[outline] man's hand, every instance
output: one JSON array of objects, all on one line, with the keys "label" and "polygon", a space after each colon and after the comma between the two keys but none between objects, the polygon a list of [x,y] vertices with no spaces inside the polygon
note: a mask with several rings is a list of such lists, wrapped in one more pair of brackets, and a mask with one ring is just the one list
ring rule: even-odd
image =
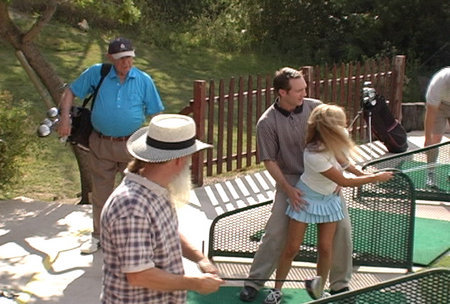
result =
[{"label": "man's hand", "polygon": [[287,190],[286,188],[286,193],[289,199],[289,202],[294,209],[295,211],[299,211],[305,209],[308,203],[302,198],[303,194],[300,190],[295,187],[289,185]]},{"label": "man's hand", "polygon": [[333,190],[333,194],[338,195],[339,195],[341,190],[343,187],[338,185],[337,185],[334,191]]},{"label": "man's hand", "polygon": [[195,290],[196,291],[201,294],[206,294],[214,292],[218,290],[221,285],[225,283],[219,276],[208,273],[206,273],[199,276],[198,279]]},{"label": "man's hand", "polygon": [[292,207],[297,211],[304,209],[307,204],[307,202],[303,200],[302,195],[304,194],[300,190],[289,184],[289,183],[284,176],[281,170],[276,161],[269,160],[265,160],[264,165],[276,182],[286,194],[288,196],[288,200]]},{"label": "man's hand", "polygon": [[219,273],[218,269],[215,267],[207,257],[206,257],[201,260],[197,262],[197,264],[200,270],[204,273],[208,273],[218,275]]},{"label": "man's hand", "polygon": [[66,137],[70,135],[71,131],[71,125],[70,118],[68,115],[65,117],[61,116],[60,119],[60,121],[58,127],[58,131],[59,137]]}]

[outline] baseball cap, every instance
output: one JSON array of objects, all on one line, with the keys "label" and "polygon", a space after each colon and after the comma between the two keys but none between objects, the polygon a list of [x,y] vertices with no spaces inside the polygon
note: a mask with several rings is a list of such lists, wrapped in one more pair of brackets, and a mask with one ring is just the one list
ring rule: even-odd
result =
[{"label": "baseball cap", "polygon": [[119,59],[123,57],[129,57],[127,56],[135,57],[135,54],[131,41],[125,38],[120,37],[113,40],[109,43],[108,52],[114,59]]}]

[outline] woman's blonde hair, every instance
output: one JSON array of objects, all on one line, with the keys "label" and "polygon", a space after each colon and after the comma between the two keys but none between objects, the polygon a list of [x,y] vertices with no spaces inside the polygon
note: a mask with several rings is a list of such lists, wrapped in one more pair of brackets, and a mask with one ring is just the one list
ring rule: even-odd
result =
[{"label": "woman's blonde hair", "polygon": [[332,152],[338,160],[347,161],[349,154],[354,146],[354,143],[348,135],[346,128],[346,115],[343,108],[335,105],[325,104],[321,104],[313,110],[308,120],[306,142],[307,146],[315,148],[319,150],[326,150]]}]

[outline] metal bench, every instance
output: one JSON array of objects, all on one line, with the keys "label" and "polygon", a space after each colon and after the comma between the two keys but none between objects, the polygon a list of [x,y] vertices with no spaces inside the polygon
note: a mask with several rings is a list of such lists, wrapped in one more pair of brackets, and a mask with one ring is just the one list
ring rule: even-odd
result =
[{"label": "metal bench", "polygon": [[[375,160],[369,162],[363,166],[363,170],[372,171],[385,168],[396,168],[400,170],[410,177],[415,187],[416,199],[439,201],[445,201],[450,202],[450,141],[423,148],[406,152]],[[430,187],[427,183],[427,175],[429,171],[434,172],[435,182],[436,187]],[[438,155],[436,163],[428,163],[427,157],[433,154]]]},{"label": "metal bench", "polygon": [[408,274],[398,278],[387,281],[368,287],[344,293],[327,298],[310,302],[310,304],[330,303],[337,304],[364,304],[368,303],[373,304],[413,304],[450,303],[450,269],[442,268],[436,268],[412,274]]},{"label": "metal bench", "polygon": [[[344,188],[343,192],[346,199],[352,224],[353,242],[354,251],[353,256],[354,265],[379,266],[412,269],[413,240],[415,207],[414,187],[408,176],[402,173],[398,173],[389,181],[377,184],[369,184],[356,188]],[[210,228],[208,257],[212,259],[216,257],[241,257],[252,258],[259,246],[259,241],[263,234],[265,225],[270,215],[272,200],[227,212],[214,218]],[[316,225],[309,225],[305,239],[295,260],[300,261],[316,262],[317,258],[316,238],[317,232]]]}]

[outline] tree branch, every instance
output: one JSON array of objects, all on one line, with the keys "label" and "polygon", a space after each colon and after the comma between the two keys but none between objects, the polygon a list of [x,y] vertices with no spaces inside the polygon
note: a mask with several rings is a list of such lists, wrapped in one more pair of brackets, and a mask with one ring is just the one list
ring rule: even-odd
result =
[{"label": "tree branch", "polygon": [[34,40],[35,37],[40,33],[42,29],[51,19],[55,12],[58,5],[58,1],[56,0],[48,0],[47,3],[46,9],[33,25],[28,32],[24,35],[23,39],[23,43],[27,43]]},{"label": "tree branch", "polygon": [[8,9],[10,5],[6,1],[0,0],[0,38],[4,39],[4,40],[9,42],[15,49],[20,49],[22,35],[21,31],[17,28],[10,18]]},{"label": "tree branch", "polygon": [[9,19],[8,8],[6,1],[0,1],[0,35],[1,37],[5,37],[6,30]]}]

